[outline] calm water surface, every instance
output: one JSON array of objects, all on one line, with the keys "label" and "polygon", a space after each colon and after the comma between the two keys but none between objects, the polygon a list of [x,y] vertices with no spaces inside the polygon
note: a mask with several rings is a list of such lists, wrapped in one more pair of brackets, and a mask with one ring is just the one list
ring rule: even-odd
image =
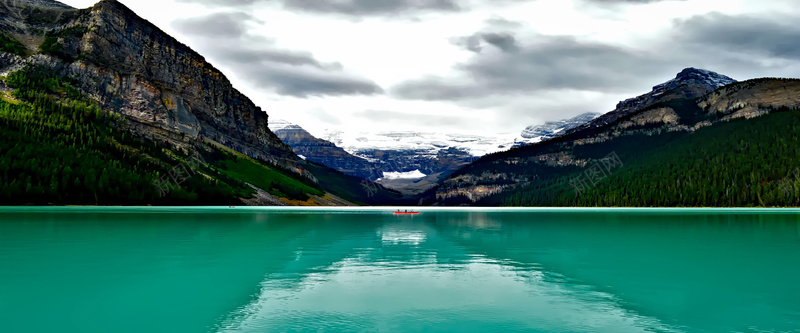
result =
[{"label": "calm water surface", "polygon": [[355,211],[204,208],[185,209],[77,208],[0,208],[0,332],[492,332],[800,332],[800,214],[790,210],[518,210],[425,210],[418,216],[393,216],[388,209]]}]

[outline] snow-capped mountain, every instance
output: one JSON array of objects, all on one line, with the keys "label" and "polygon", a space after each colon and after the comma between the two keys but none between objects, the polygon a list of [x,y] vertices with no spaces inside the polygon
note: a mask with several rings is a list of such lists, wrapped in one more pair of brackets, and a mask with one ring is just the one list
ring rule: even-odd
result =
[{"label": "snow-capped mountain", "polygon": [[654,96],[661,96],[669,90],[681,85],[696,84],[707,86],[713,90],[729,84],[737,82],[736,80],[724,75],[707,70],[690,67],[683,70],[673,79],[661,84],[654,86],[651,93]]},{"label": "snow-capped mountain", "polygon": [[269,126],[271,130],[297,153],[312,161],[323,164],[348,174],[380,182],[386,186],[402,190],[409,189],[418,192],[436,184],[439,180],[461,167],[488,153],[504,150],[511,148],[517,136],[511,133],[496,137],[488,137],[472,135],[419,132],[349,132],[329,130],[318,137],[312,135],[301,127],[281,119],[270,119]]},{"label": "snow-capped mountain", "polygon": [[572,118],[550,122],[540,125],[536,125],[530,126],[523,130],[519,138],[515,140],[514,146],[517,146],[539,142],[562,134],[568,130],[586,123],[596,118],[602,114],[600,113],[585,113]]},{"label": "snow-capped mountain", "polygon": [[693,99],[704,95],[720,88],[726,85],[737,82],[736,80],[724,75],[703,69],[699,69],[691,67],[684,69],[677,74],[675,78],[661,84],[654,86],[651,91],[642,95],[619,102],[614,110],[604,114],[585,124],[566,131],[566,133],[571,133],[592,127],[596,128],[609,124],[633,113],[660,102],[677,99]]},{"label": "snow-capped mountain", "polygon": [[299,126],[291,123],[282,119],[274,119],[270,118],[268,121],[268,126],[270,130],[274,132],[275,131],[290,128],[302,128]]},{"label": "snow-capped mountain", "polygon": [[269,128],[285,143],[289,145],[295,153],[303,159],[322,164],[347,174],[363,178],[372,179],[376,179],[384,176],[379,172],[380,168],[372,161],[352,155],[329,141],[323,140],[315,137],[301,127],[283,120],[277,119],[269,119]]},{"label": "snow-capped mountain", "polygon": [[510,148],[515,136],[511,134],[505,134],[494,137],[448,133],[416,132],[407,131],[377,132],[373,133],[367,132],[346,132],[338,130],[327,130],[320,138],[332,142],[338,146],[355,155],[369,158],[373,151],[407,151],[431,157],[437,156],[440,152],[455,149],[462,151],[470,156],[479,157],[486,154]]},{"label": "snow-capped mountain", "polygon": [[434,184],[454,171],[484,155],[548,139],[593,119],[600,114],[586,113],[573,118],[529,127],[520,134],[506,133],[491,137],[465,134],[401,131],[379,132],[347,132],[339,130],[328,130],[318,137],[312,135],[301,127],[281,119],[270,119],[269,128],[298,154],[312,161],[323,164],[348,174],[381,182],[388,187],[397,186],[419,190]]},{"label": "snow-capped mountain", "polygon": [[[511,138],[499,139],[480,136],[423,132],[346,132],[338,130],[327,130],[321,137],[335,144],[350,153],[378,164],[383,174],[380,178],[385,186],[400,189],[407,189],[412,187],[416,190],[422,190],[437,183],[452,172],[487,153],[507,149]],[[399,179],[418,179],[414,182],[391,182]]]}]

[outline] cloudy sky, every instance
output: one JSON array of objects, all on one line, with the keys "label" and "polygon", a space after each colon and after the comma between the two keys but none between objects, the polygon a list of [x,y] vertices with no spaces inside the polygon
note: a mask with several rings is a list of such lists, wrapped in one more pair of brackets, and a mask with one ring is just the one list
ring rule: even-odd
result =
[{"label": "cloudy sky", "polygon": [[[313,0],[120,0],[139,14],[198,51],[227,75],[234,85],[275,118],[291,121],[319,135],[325,128],[352,131],[415,130],[491,135],[519,132],[527,126],[587,113],[611,111],[618,101],[650,91],[653,85],[669,80],[684,67],[698,67],[722,73],[739,80],[767,76],[800,77],[800,8],[792,0]],[[63,0],[71,6],[83,8],[95,3],[91,0]]]}]

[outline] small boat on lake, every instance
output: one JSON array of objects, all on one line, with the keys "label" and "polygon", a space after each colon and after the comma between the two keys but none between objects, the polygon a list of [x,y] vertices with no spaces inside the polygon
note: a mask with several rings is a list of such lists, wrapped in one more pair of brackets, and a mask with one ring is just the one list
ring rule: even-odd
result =
[{"label": "small boat on lake", "polygon": [[399,210],[392,213],[397,214],[418,214],[421,212],[417,211],[399,211]]}]

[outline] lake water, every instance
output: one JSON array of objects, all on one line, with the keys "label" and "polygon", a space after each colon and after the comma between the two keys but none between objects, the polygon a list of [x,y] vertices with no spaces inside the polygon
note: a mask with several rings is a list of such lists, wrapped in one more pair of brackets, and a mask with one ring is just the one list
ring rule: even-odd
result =
[{"label": "lake water", "polygon": [[391,208],[349,210],[229,208],[0,208],[0,332],[491,332],[800,332],[800,216],[796,210],[632,210],[628,209],[450,210],[425,209],[417,216],[392,216]]}]

